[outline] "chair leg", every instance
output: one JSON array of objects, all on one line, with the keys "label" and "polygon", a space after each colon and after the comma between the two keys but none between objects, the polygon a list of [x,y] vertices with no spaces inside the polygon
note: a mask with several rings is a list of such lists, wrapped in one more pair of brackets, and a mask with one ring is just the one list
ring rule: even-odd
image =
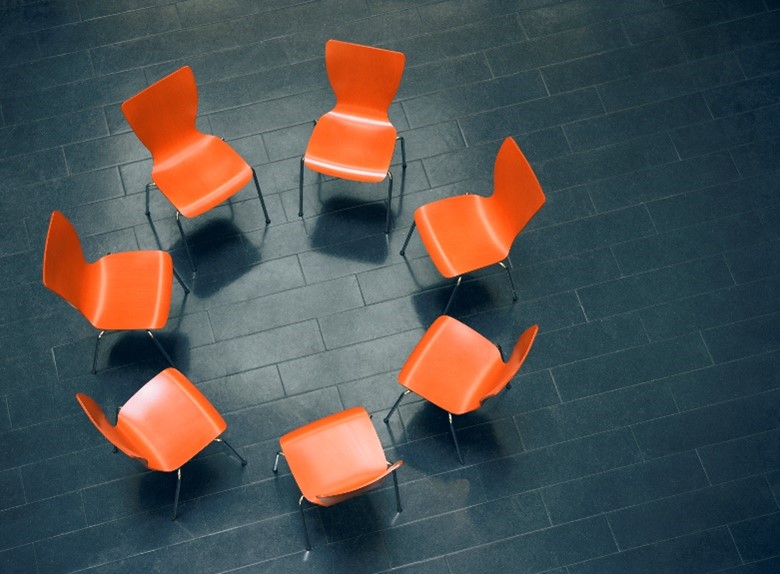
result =
[{"label": "chair leg", "polygon": [[173,268],[173,273],[175,278],[176,278],[180,285],[183,289],[185,293],[185,294],[189,294],[190,290],[174,267]]},{"label": "chair leg", "polygon": [[276,455],[275,460],[272,471],[275,473],[279,472],[278,471],[278,465],[280,457],[284,457],[284,453],[282,451],[278,451]]},{"label": "chair leg", "polygon": [[97,360],[100,343],[102,338],[106,332],[105,330],[101,330],[97,336],[97,338],[93,358],[93,362],[91,372],[92,374],[96,374],[96,370]]},{"label": "chair leg", "polygon": [[464,463],[459,446],[456,434],[453,423],[453,418],[451,413],[448,413],[448,417],[451,433],[455,444],[456,450],[460,464],[463,465]]},{"label": "chair leg", "polygon": [[148,218],[150,215],[150,189],[153,187],[157,187],[154,182],[151,182],[146,185],[145,209],[145,214]]},{"label": "chair leg", "polygon": [[518,301],[518,295],[515,288],[514,282],[512,277],[508,266],[502,261],[498,263],[506,272],[512,291],[513,295],[513,301]]},{"label": "chair leg", "polygon": [[405,396],[412,391],[408,390],[403,391],[393,405],[391,409],[387,415],[383,420],[384,423],[387,424],[391,416],[397,408],[401,401]]},{"label": "chair leg", "polygon": [[395,469],[392,473],[394,484],[395,493],[397,505],[397,510],[399,513],[403,511],[401,503],[397,475]]},{"label": "chair leg", "polygon": [[299,508],[302,521],[303,525],[305,540],[305,547],[307,551],[311,551],[311,546],[307,526],[303,506],[304,496],[302,495],[299,500]]},{"label": "chair leg", "polygon": [[459,276],[453,289],[451,293],[450,297],[444,310],[443,313],[445,316],[448,312],[454,299],[455,294],[462,281],[462,276]]},{"label": "chair leg", "polygon": [[405,250],[416,227],[416,223],[417,222],[413,221],[400,252],[400,255],[405,257]]},{"label": "chair leg", "polygon": [[266,206],[255,170],[252,167],[252,172],[254,181],[258,194],[265,217],[265,223],[270,225],[271,220],[270,220]]},{"label": "chair leg", "polygon": [[190,249],[180,219],[180,213],[177,209],[175,216],[176,222],[181,236],[184,243],[187,255],[193,272],[196,272],[197,270],[192,257]]},{"label": "chair leg", "polygon": [[300,160],[299,183],[299,209],[298,216],[303,218],[303,197],[304,175],[304,157],[302,156]]},{"label": "chair leg", "polygon": [[171,358],[167,352],[154,335],[150,329],[146,331],[160,352],[168,362],[170,366],[176,368]]},{"label": "chair leg", "polygon": [[172,520],[176,520],[179,497],[180,493],[181,481],[181,467],[177,471],[177,481],[175,493],[174,504],[173,509]]},{"label": "chair leg", "polygon": [[247,466],[247,461],[237,452],[235,448],[222,438],[216,438],[214,442],[219,442],[226,446],[241,462],[242,466]]},{"label": "chair leg", "polygon": [[393,187],[393,178],[392,174],[389,170],[387,173],[389,181],[388,188],[387,209],[386,222],[385,235],[389,234],[390,227],[391,211],[391,202]]},{"label": "chair leg", "polygon": [[405,140],[403,136],[398,136],[395,140],[400,141],[402,154],[402,168],[406,170],[407,164],[406,159],[405,144]]}]

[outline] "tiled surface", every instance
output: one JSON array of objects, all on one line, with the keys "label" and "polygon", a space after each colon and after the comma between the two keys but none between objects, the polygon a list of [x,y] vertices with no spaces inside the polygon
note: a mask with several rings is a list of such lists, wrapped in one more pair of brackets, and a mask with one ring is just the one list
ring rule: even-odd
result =
[{"label": "tiled surface", "polygon": [[[780,145],[780,2],[773,0],[418,0],[10,0],[0,4],[0,572],[6,573],[264,572],[535,573],[767,573],[780,571]],[[185,223],[200,267],[188,298],[175,286],[170,321],[158,336],[175,360],[226,416],[228,439],[250,460],[246,468],[214,446],[185,466],[180,517],[169,521],[174,481],[114,453],[79,410],[73,394],[86,391],[110,411],[164,366],[148,339],[138,334],[109,334],[95,376],[89,373],[95,331],[39,282],[42,251],[50,211],[60,208],[79,228],[89,259],[113,250],[168,249],[187,277],[187,260],[168,205],[159,193],[152,196],[152,226],[142,214],[151,161],[121,115],[120,102],[184,63],[193,66],[200,89],[200,128],[226,138],[257,170],[273,223],[266,229],[252,186],[209,214]],[[458,464],[443,412],[410,396],[387,427],[380,421],[400,392],[395,375],[424,330],[442,310],[451,289],[413,237],[405,260],[398,253],[417,205],[465,192],[489,193],[495,151],[506,136],[515,136],[538,174],[549,200],[511,251],[520,300],[513,304],[500,269],[468,276],[452,313],[507,349],[528,324],[540,323],[540,336],[512,390],[456,421],[466,466]],[[408,170],[397,167],[392,232],[384,237],[384,187],[306,176],[304,221],[297,217],[298,163],[314,119],[333,104],[322,61],[325,40],[332,37],[405,51],[408,65],[390,116],[407,141]],[[308,514],[314,550],[304,554],[295,484],[285,466],[278,477],[270,471],[279,436],[307,421],[356,404],[371,410],[389,459],[404,458],[399,474],[405,511],[395,515],[391,488]]]}]

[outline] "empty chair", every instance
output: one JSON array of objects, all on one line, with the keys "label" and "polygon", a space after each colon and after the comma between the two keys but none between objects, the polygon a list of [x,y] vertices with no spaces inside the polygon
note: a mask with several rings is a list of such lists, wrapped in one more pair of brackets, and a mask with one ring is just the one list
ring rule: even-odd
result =
[{"label": "empty chair", "polygon": [[438,271],[447,278],[457,277],[456,283],[444,311],[446,315],[464,274],[498,263],[506,271],[515,301],[518,297],[509,268],[505,263],[514,240],[545,202],[545,196],[530,165],[513,139],[508,137],[503,143],[495,161],[493,194],[487,197],[469,194],[442,199],[421,206],[414,212],[414,221],[405,240],[400,254],[405,256],[405,251],[415,227],[419,230],[422,241]]},{"label": "empty chair", "polygon": [[453,423],[453,415],[461,415],[477,410],[486,399],[496,395],[506,388],[525,360],[538,332],[538,325],[531,326],[520,336],[507,360],[503,360],[501,349],[473,329],[450,316],[442,315],[436,319],[417,344],[399,374],[399,382],[405,388],[383,420],[386,424],[405,395],[414,392],[447,412],[450,429],[455,445],[459,461],[464,464]]},{"label": "empty chair", "polygon": [[325,60],[328,77],[336,98],[335,107],[316,122],[305,152],[300,161],[299,196],[299,216],[303,217],[304,166],[314,171],[339,178],[363,182],[379,182],[388,177],[387,211],[385,233],[389,233],[393,179],[390,167],[396,140],[401,140],[402,166],[406,168],[405,146],[403,137],[399,137],[388,116],[388,109],[399,87],[405,63],[405,55],[398,52],[334,40],[326,42]]},{"label": "empty chair", "polygon": [[194,75],[190,67],[185,66],[151,85],[123,103],[121,108],[130,126],[143,144],[151,152],[153,161],[151,176],[152,182],[146,186],[146,215],[150,217],[149,192],[151,187],[157,187],[174,206],[176,221],[193,270],[195,266],[180,219],[181,215],[190,219],[205,213],[234,195],[253,179],[267,224],[270,220],[255,171],[231,146],[218,137],[200,132],[196,127],[198,96]]},{"label": "empty chair", "polygon": [[311,549],[303,507],[304,499],[317,506],[330,506],[378,487],[385,477],[392,474],[394,482],[397,511],[402,512],[396,472],[404,461],[387,462],[379,439],[366,410],[361,407],[356,407],[330,415],[285,434],[280,440],[281,451],[277,453],[272,472],[277,473],[279,457],[283,455],[302,494],[299,500],[299,508],[304,530],[306,549]]},{"label": "empty chair", "polygon": [[177,479],[172,518],[176,519],[181,483],[181,467],[213,441],[222,442],[246,466],[246,461],[225,440],[218,437],[227,429],[226,423],[206,397],[180,372],[173,368],[168,368],[157,375],[144,385],[118,410],[116,424],[112,426],[99,406],[92,398],[80,393],[76,395],[77,400],[95,426],[115,448],[140,461],[151,470],[166,472],[177,471]]},{"label": "empty chair", "polygon": [[170,255],[163,251],[138,251],[109,254],[92,263],[86,261],[77,232],[69,220],[60,211],[54,211],[51,217],[43,257],[43,284],[77,309],[98,331],[91,373],[96,373],[99,345],[105,333],[112,330],[145,330],[169,364],[173,364],[168,354],[151,331],[164,327],[168,319],[174,275],[188,294],[188,289],[175,270]]}]

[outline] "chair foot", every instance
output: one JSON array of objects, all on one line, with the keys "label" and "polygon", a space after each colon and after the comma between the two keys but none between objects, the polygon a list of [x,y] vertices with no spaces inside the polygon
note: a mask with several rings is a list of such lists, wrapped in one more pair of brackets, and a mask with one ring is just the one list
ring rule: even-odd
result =
[{"label": "chair foot", "polygon": [[385,234],[388,235],[390,230],[391,210],[391,203],[393,187],[393,178],[392,173],[388,170],[387,175],[389,180],[388,189],[387,208],[386,221]]},{"label": "chair foot", "polygon": [[105,330],[101,330],[97,336],[97,337],[93,359],[92,367],[91,372],[93,375],[96,374],[96,370],[98,353],[100,344],[102,338],[106,332]]},{"label": "chair foot", "polygon": [[160,343],[154,335],[151,330],[147,330],[146,332],[152,340],[159,351],[164,357],[166,359],[170,366],[176,368],[171,358],[165,349]]},{"label": "chair foot", "polygon": [[397,475],[395,469],[392,474],[394,485],[396,499],[397,507],[397,512],[402,512],[403,510],[401,503]]},{"label": "chair foot", "polygon": [[193,272],[197,271],[185,234],[180,219],[181,215],[179,211],[176,211],[175,218],[179,231],[183,241],[188,258],[190,264]]},{"label": "chair foot", "polygon": [[236,449],[229,444],[225,439],[221,438],[216,438],[214,442],[220,442],[230,450],[240,461],[243,467],[247,465],[247,460],[242,457],[236,450]]},{"label": "chair foot", "polygon": [[453,289],[443,312],[444,315],[448,314],[448,312],[451,306],[455,296],[455,294],[462,281],[462,276],[459,276]]},{"label": "chair foot", "polygon": [[386,425],[388,423],[391,416],[397,408],[404,397],[412,391],[408,390],[403,391],[393,405],[391,409],[388,414],[384,417],[383,421]]},{"label": "chair foot", "polygon": [[270,224],[271,220],[270,220],[266,206],[255,170],[252,167],[252,173],[254,181],[264,214],[265,220],[266,225]]},{"label": "chair foot", "polygon": [[405,257],[405,250],[416,227],[416,223],[414,220],[405,239],[404,243],[400,252],[400,255]]},{"label": "chair foot", "polygon": [[181,467],[177,471],[177,481],[175,493],[174,504],[173,509],[172,520],[176,520],[179,497],[180,493],[181,481]]},{"label": "chair foot", "polygon": [[511,273],[509,267],[512,265],[508,266],[502,260],[499,264],[505,271],[507,275],[509,281],[513,296],[513,301],[518,301],[518,296]]},{"label": "chair foot", "polygon": [[173,273],[175,278],[176,278],[180,285],[183,289],[185,293],[185,294],[189,294],[190,290],[174,267],[173,268]]},{"label": "chair foot", "polygon": [[303,218],[303,196],[304,174],[304,158],[303,155],[300,159],[299,182],[299,207],[298,216]]},{"label": "chair foot", "polygon": [[403,136],[398,136],[395,140],[400,141],[402,154],[402,168],[405,170],[407,166],[406,158],[405,145],[405,140]]},{"label": "chair foot", "polygon": [[279,462],[280,456],[284,456],[284,453],[282,451],[278,451],[276,455],[272,471],[275,473],[279,472],[278,471],[278,464]]},{"label": "chair foot", "polygon": [[311,551],[311,546],[307,526],[303,506],[304,496],[301,496],[299,500],[299,508],[302,521],[303,525],[305,540],[305,547],[307,551]]}]

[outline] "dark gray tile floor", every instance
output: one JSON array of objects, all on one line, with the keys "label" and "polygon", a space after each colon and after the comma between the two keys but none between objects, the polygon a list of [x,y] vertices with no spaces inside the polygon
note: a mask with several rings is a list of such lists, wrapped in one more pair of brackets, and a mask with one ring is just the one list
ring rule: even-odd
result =
[{"label": "dark gray tile floor", "polygon": [[[226,572],[585,573],[767,573],[780,571],[780,74],[780,3],[775,0],[419,0],[7,0],[0,5],[0,571],[4,573]],[[227,138],[257,170],[273,222],[266,229],[253,188],[187,226],[199,266],[188,298],[176,285],[170,320],[159,336],[178,364],[226,416],[228,438],[251,461],[245,469],[220,449],[211,447],[185,467],[180,518],[169,521],[175,477],[147,471],[109,448],[73,400],[77,391],[92,395],[109,411],[165,365],[143,334],[110,334],[96,376],[89,374],[95,332],[81,316],[40,284],[42,249],[50,211],[61,209],[81,232],[90,259],[109,251],[159,247],[171,251],[180,270],[189,268],[169,205],[155,193],[151,226],[142,209],[151,160],[120,114],[120,102],[184,63],[193,67],[200,86],[200,128]],[[416,341],[444,307],[451,286],[437,274],[416,236],[404,260],[398,252],[418,205],[457,193],[489,193],[494,156],[504,137],[515,136],[539,175],[549,201],[512,248],[513,274],[521,299],[513,304],[500,269],[473,274],[462,287],[452,313],[506,348],[530,323],[540,324],[540,336],[512,389],[457,422],[466,464],[459,466],[443,413],[419,400],[407,400],[388,428],[380,421],[399,392],[396,375]],[[323,65],[324,42],[331,37],[404,51],[408,67],[390,115],[407,142],[409,169],[397,167],[392,232],[383,235],[385,187],[307,177],[304,221],[297,217],[298,163],[314,119],[333,104]],[[310,420],[356,404],[371,411],[389,458],[406,460],[399,474],[405,511],[395,515],[391,488],[327,509],[309,510],[314,550],[304,554],[295,483],[285,468],[277,478],[270,471],[280,435]]]}]

